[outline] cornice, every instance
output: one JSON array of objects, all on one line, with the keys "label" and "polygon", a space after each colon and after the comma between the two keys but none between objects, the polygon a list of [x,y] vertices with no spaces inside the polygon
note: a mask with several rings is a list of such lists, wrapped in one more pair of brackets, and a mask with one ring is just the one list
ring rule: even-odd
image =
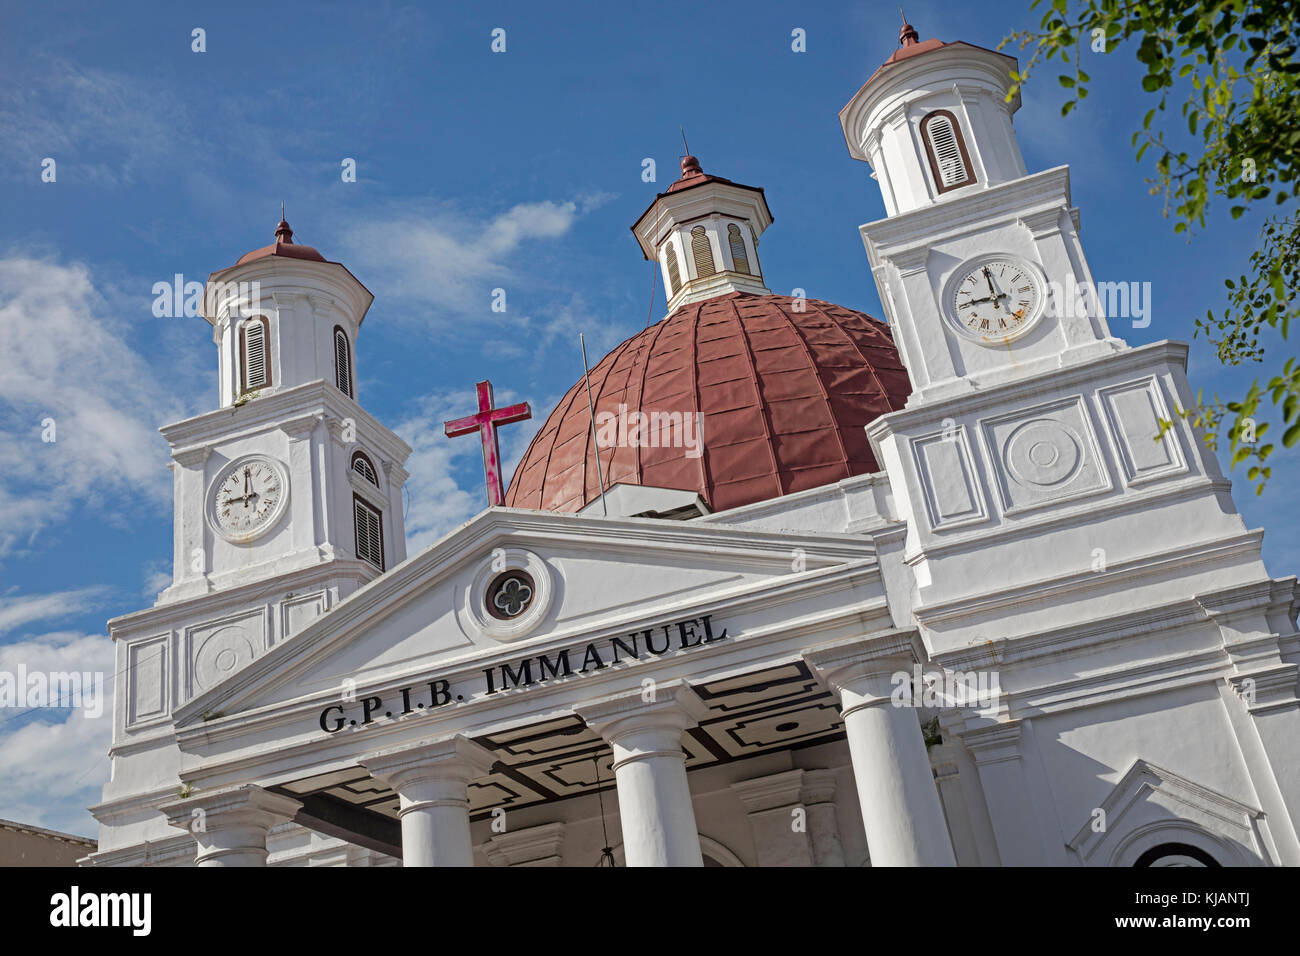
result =
[{"label": "cornice", "polygon": [[1069,167],[1063,165],[951,199],[931,204],[863,225],[861,230],[872,266],[919,246],[931,246],[944,239],[1018,220],[1034,213],[1070,206]]},{"label": "cornice", "polygon": [[403,464],[413,451],[409,445],[355,402],[325,380],[318,380],[265,395],[243,405],[220,408],[189,419],[164,426],[158,430],[173,448],[210,447],[218,442],[282,427],[282,423],[309,418],[343,419],[352,418],[364,427],[382,455]]},{"label": "cornice", "polygon": [[1038,396],[1055,396],[1075,387],[1093,387],[1102,375],[1115,375],[1138,370],[1150,372],[1155,365],[1174,366],[1185,369],[1189,347],[1187,343],[1173,340],[1162,340],[1149,344],[1107,353],[1078,363],[1050,368],[1045,371],[963,393],[959,398],[911,406],[882,415],[866,426],[869,437],[876,443],[894,433],[940,423],[958,410],[963,416],[1001,406],[1015,406]]}]

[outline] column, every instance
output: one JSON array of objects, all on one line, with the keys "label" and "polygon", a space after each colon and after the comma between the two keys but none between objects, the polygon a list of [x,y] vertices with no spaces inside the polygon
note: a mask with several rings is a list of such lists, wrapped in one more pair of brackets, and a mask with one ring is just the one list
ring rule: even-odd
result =
[{"label": "column", "polygon": [[575,710],[588,726],[611,744],[625,857],[627,866],[703,866],[702,857],[681,742],[683,733],[706,715],[707,708],[685,682],[675,681],[578,706]]},{"label": "column", "polygon": [[925,657],[916,632],[893,632],[874,638],[853,640],[804,652],[803,656],[818,677],[839,695],[867,842],[873,866],[955,866],[955,859],[915,708],[891,702],[895,674],[911,675],[913,665]]},{"label": "column", "polygon": [[489,772],[494,762],[492,752],[462,735],[442,740],[370,755],[360,761],[374,777],[392,788],[398,795],[404,867],[473,866],[473,852],[470,832],[468,786],[470,780]]},{"label": "column", "polygon": [[189,831],[197,842],[196,865],[203,867],[265,866],[267,858],[267,834],[272,826],[292,820],[302,805],[299,801],[252,785],[246,785],[230,789],[200,794],[166,804],[160,808],[172,826]]},{"label": "column", "polygon": [[812,847],[814,865],[818,867],[842,867],[846,866],[839,830],[835,801],[836,781],[834,771],[826,769],[804,771],[802,796],[807,815],[808,831]]},{"label": "column", "polygon": [[559,821],[495,835],[486,843],[485,852],[491,865],[501,867],[521,866],[526,867],[559,867],[562,863],[561,849],[565,833],[565,825]]},{"label": "column", "polygon": [[730,788],[744,805],[749,821],[760,867],[796,866],[805,867],[814,865],[813,849],[809,832],[809,814],[802,801],[804,771],[797,769],[732,784]]}]

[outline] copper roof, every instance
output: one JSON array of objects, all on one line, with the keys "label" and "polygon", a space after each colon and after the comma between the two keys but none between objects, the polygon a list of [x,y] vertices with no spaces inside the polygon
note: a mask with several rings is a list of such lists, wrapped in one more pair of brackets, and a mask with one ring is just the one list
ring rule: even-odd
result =
[{"label": "copper roof", "polygon": [[248,252],[239,258],[235,265],[242,265],[249,262],[272,256],[277,256],[323,262],[327,261],[315,248],[296,244],[292,242],[293,232],[286,220],[282,218],[275,231],[275,241],[270,245]]},{"label": "copper roof", "polygon": [[[597,413],[627,411],[703,413],[703,455],[692,459],[682,447],[609,447],[599,450],[606,488],[620,482],[697,491],[715,512],[879,471],[863,427],[882,414],[902,407],[912,388],[886,326],[868,315],[817,300],[806,300],[806,311],[796,312],[791,297],[736,292],[687,305],[615,348],[589,373]],[[575,512],[599,496],[591,418],[582,380],[567,392],[536,435],[517,468],[506,495],[506,506]]]},{"label": "copper roof", "polygon": [[682,175],[663,192],[656,195],[655,199],[638,218],[631,228],[634,233],[643,220],[654,210],[657,203],[667,195],[711,183],[715,183],[750,191],[758,194],[768,215],[769,221],[773,220],[763,188],[746,185],[722,177],[703,173],[699,160],[694,155],[685,155],[680,162]]}]

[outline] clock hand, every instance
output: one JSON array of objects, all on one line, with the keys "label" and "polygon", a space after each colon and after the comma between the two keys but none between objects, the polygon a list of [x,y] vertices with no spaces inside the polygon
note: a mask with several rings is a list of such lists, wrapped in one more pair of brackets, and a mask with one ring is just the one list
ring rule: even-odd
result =
[{"label": "clock hand", "polygon": [[1000,310],[1000,305],[998,300],[1005,294],[999,294],[994,286],[989,269],[986,265],[982,270],[988,284],[995,310]]},{"label": "clock hand", "polygon": [[969,304],[973,304],[985,302],[995,302],[999,299],[1005,297],[1009,298],[1009,293],[999,293],[998,295],[994,296],[973,299],[969,300]]}]

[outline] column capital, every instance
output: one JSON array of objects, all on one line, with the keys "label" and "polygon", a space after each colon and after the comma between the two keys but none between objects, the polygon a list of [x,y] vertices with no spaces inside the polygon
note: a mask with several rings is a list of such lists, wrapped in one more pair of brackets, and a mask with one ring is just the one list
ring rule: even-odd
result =
[{"label": "column capital", "polygon": [[172,459],[184,468],[191,469],[196,469],[204,465],[211,453],[212,449],[209,445],[194,445],[172,451]]},{"label": "column capital", "polygon": [[165,804],[159,808],[171,826],[191,832],[198,846],[195,862],[201,866],[264,866],[267,854],[266,836],[272,825],[293,820],[302,805],[301,801],[251,785],[243,785],[226,789],[201,793]]},{"label": "column capital", "polygon": [[959,735],[978,766],[1016,760],[1020,758],[1020,743],[1022,731],[1022,725],[1019,719],[991,723],[969,729]]},{"label": "column capital", "polygon": [[910,629],[903,631],[892,631],[872,637],[856,638],[806,650],[801,655],[816,677],[838,693],[874,678],[886,677],[901,670],[910,672],[915,664],[922,663],[929,659],[917,630]]},{"label": "column capital", "polygon": [[778,808],[782,809],[801,804],[802,800],[805,772],[800,768],[753,779],[741,781],[731,784],[730,789],[737,795],[749,814]]},{"label": "column capital", "polygon": [[426,780],[443,780],[465,783],[490,771],[496,759],[493,752],[461,734],[443,739],[369,754],[359,761],[373,776],[399,791],[410,783]]},{"label": "column capital", "polygon": [[678,733],[696,725],[708,714],[708,708],[685,681],[677,680],[655,684],[650,701],[644,698],[645,690],[638,690],[580,704],[573,709],[592,730],[611,744],[626,734],[640,731],[661,729],[672,730]]},{"label": "column capital", "polygon": [[835,772],[828,769],[804,770],[803,779],[802,802],[806,805],[814,805],[826,803],[834,803],[837,782]]},{"label": "column capital", "polygon": [[209,829],[223,826],[272,825],[283,820],[292,820],[303,805],[296,799],[269,791],[255,785],[243,785],[236,787],[209,792],[198,792],[191,796],[164,804],[160,808],[172,826],[189,831],[196,831],[194,809],[202,810],[203,826]]},{"label": "column capital", "polygon": [[507,867],[512,866],[559,866],[561,862],[561,848],[566,828],[564,823],[554,822],[493,836],[484,847],[487,858],[493,866]]}]

